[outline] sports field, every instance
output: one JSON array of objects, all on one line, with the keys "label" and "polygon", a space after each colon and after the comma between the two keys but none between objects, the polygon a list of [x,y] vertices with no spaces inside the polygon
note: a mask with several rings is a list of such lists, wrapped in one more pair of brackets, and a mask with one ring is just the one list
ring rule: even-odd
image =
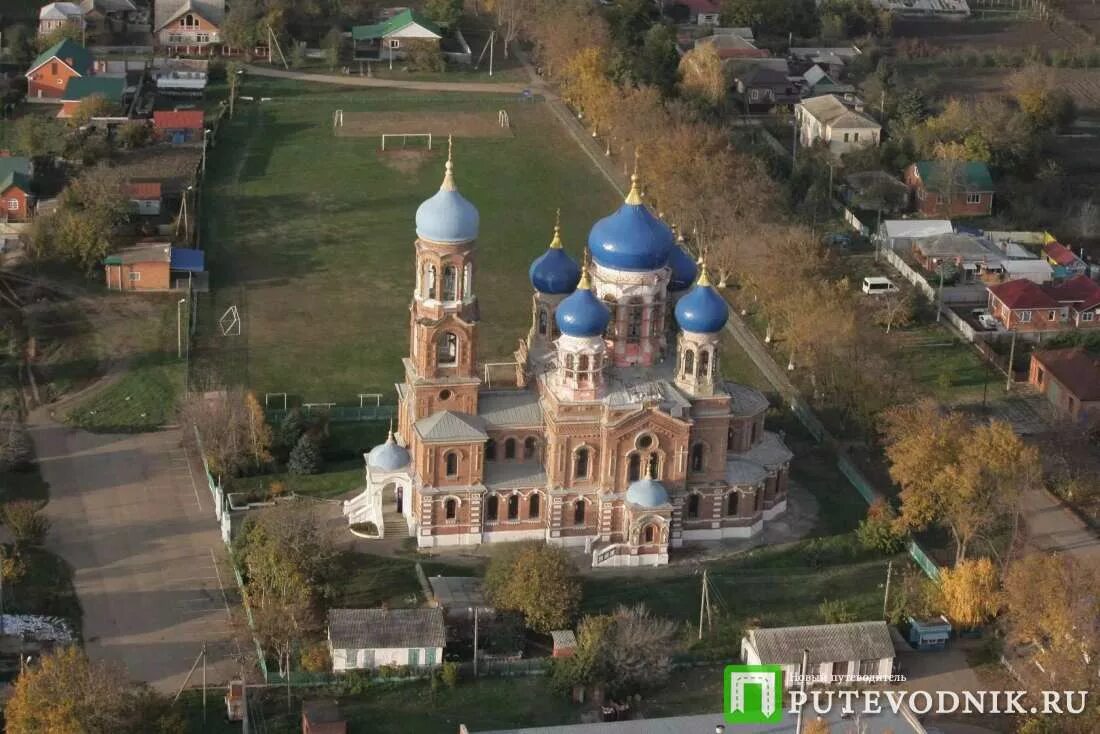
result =
[{"label": "sports field", "polygon": [[[526,275],[529,263],[549,242],[556,208],[561,207],[565,244],[578,258],[590,225],[617,205],[618,197],[542,104],[502,95],[436,94],[313,86],[296,82],[245,78],[241,94],[271,101],[240,104],[235,120],[223,127],[209,160],[207,183],[202,198],[202,246],[207,249],[213,292],[202,305],[192,373],[200,382],[209,371],[251,386],[259,392],[285,392],[303,401],[354,404],[359,393],[383,392],[385,402],[393,401],[393,383],[402,377],[401,358],[407,353],[409,306],[413,281],[414,214],[418,205],[437,190],[442,177],[448,116],[456,115],[455,165],[459,188],[481,211],[477,288],[483,317],[480,356],[485,363],[508,358],[530,323],[530,287]],[[392,117],[392,133],[434,133],[432,152],[415,153],[419,141],[409,140],[405,154],[381,153],[377,135],[336,135],[332,113],[343,109],[347,123],[383,131]],[[231,304],[239,307],[243,328],[241,336],[222,336],[216,320]],[[512,126],[509,135],[490,137],[500,110],[507,110]],[[473,116],[489,122],[485,126],[468,125]]]}]

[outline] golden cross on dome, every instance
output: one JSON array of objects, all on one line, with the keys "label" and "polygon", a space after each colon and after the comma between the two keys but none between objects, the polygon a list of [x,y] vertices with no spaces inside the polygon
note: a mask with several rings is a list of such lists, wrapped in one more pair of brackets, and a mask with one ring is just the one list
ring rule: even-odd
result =
[{"label": "golden cross on dome", "polygon": [[640,148],[636,147],[634,153],[634,169],[631,178],[631,187],[624,203],[631,205],[642,205],[642,200],[639,185],[640,180],[638,170],[640,155]]},{"label": "golden cross on dome", "polygon": [[449,134],[448,139],[448,156],[445,165],[445,174],[443,183],[440,190],[449,191],[456,191],[457,189],[453,174],[453,138]]}]

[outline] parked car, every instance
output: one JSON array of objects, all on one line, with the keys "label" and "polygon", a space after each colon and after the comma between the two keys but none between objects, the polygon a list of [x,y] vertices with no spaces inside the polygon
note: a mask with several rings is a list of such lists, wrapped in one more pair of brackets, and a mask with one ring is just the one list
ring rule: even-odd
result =
[{"label": "parked car", "polygon": [[864,277],[862,284],[862,293],[872,295],[879,295],[899,292],[899,288],[888,278],[877,276]]},{"label": "parked car", "polygon": [[992,331],[997,329],[999,323],[996,318],[991,315],[986,308],[973,309],[971,315],[983,329]]}]

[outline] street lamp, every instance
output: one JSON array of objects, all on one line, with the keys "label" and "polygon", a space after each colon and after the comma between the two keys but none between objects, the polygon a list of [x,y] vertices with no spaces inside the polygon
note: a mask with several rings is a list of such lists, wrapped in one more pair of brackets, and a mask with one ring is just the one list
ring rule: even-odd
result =
[{"label": "street lamp", "polygon": [[182,305],[188,301],[185,297],[178,300],[177,307],[177,345],[178,359],[182,359],[183,354],[182,343]]}]

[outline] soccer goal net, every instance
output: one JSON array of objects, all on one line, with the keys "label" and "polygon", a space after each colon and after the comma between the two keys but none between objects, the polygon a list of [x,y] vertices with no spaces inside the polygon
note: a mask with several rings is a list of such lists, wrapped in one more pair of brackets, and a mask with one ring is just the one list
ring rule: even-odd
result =
[{"label": "soccer goal net", "polygon": [[401,148],[407,147],[411,141],[413,145],[418,147],[425,143],[428,150],[432,149],[433,138],[431,133],[400,133],[398,134],[382,134],[381,149],[384,151],[388,149]]}]

